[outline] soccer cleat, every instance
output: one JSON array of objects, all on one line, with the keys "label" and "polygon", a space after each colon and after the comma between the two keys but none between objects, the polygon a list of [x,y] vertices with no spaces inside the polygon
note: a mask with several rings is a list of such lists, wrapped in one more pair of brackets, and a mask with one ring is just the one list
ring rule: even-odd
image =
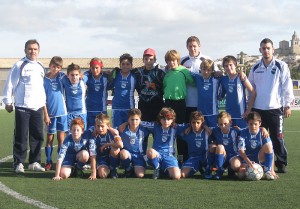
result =
[{"label": "soccer cleat", "polygon": [[220,176],[216,174],[216,175],[213,176],[213,179],[217,180],[221,180],[222,176]]},{"label": "soccer cleat", "polygon": [[125,178],[129,178],[133,176],[133,169],[132,168],[129,170],[125,170],[123,174],[124,179]]},{"label": "soccer cleat", "polygon": [[16,166],[15,171],[17,173],[25,173],[23,164],[21,163],[20,163]]},{"label": "soccer cleat", "polygon": [[45,166],[45,170],[47,171],[51,170],[52,166],[52,163],[46,163]]},{"label": "soccer cleat", "polygon": [[34,171],[44,172],[45,170],[46,169],[42,167],[38,162],[33,162],[35,163],[29,164],[28,169]]},{"label": "soccer cleat", "polygon": [[160,174],[160,170],[159,169],[155,169],[154,172],[153,176],[151,177],[156,180],[157,179],[159,178]]},{"label": "soccer cleat", "polygon": [[117,170],[115,169],[111,169],[110,173],[110,177],[113,179],[117,179],[118,177]]},{"label": "soccer cleat", "polygon": [[204,175],[204,178],[207,179],[212,179],[212,171],[211,170],[207,170]]},{"label": "soccer cleat", "polygon": [[89,164],[85,164],[82,168],[83,170],[87,170],[92,168],[91,167]]},{"label": "soccer cleat", "polygon": [[265,172],[263,178],[267,180],[275,180],[275,178],[270,171],[266,171],[268,172]]},{"label": "soccer cleat", "polygon": [[278,168],[277,172],[280,173],[287,173],[287,170],[286,165],[282,164],[281,164],[277,166],[277,170]]},{"label": "soccer cleat", "polygon": [[77,168],[76,171],[76,177],[83,178],[84,177],[84,173],[82,169]]}]

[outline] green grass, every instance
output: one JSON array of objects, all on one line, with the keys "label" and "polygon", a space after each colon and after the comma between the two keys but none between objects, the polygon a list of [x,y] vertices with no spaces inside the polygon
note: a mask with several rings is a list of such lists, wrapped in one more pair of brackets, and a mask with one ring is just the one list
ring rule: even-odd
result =
[{"label": "green grass", "polygon": [[[22,175],[15,174],[12,169],[12,159],[4,163],[0,164],[0,182],[21,194],[44,203],[51,206],[59,208],[281,208],[299,208],[300,174],[300,166],[299,162],[300,156],[299,148],[300,148],[299,132],[292,131],[299,131],[300,112],[293,111],[293,116],[286,120],[285,129],[285,137],[286,143],[289,153],[289,172],[286,174],[279,174],[280,179],[275,181],[263,181],[251,182],[225,179],[220,181],[210,181],[201,179],[199,174],[192,178],[177,181],[166,179],[151,180],[151,175],[153,170],[148,169],[145,179],[134,179],[136,178],[124,179],[120,178],[116,180],[109,179],[92,181],[86,179],[74,178],[58,182],[50,180],[54,176],[54,171],[43,173],[35,173],[27,171]],[[9,114],[4,111],[0,111],[0,119],[1,125],[0,134],[1,138],[0,155],[1,159],[12,154],[13,128],[13,114]],[[0,208],[35,208],[29,205],[0,192]],[[86,172],[86,178],[90,175]],[[42,154],[44,160],[44,152]]]}]

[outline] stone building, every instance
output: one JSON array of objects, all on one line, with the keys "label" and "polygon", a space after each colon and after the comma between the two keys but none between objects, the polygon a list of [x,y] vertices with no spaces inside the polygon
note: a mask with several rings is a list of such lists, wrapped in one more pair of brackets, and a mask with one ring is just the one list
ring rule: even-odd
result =
[{"label": "stone building", "polygon": [[294,31],[294,33],[292,37],[291,44],[290,46],[289,43],[289,42],[285,40],[279,42],[279,48],[277,49],[275,49],[275,54],[279,56],[299,55],[300,55],[300,48],[298,34],[297,36],[296,31]]}]

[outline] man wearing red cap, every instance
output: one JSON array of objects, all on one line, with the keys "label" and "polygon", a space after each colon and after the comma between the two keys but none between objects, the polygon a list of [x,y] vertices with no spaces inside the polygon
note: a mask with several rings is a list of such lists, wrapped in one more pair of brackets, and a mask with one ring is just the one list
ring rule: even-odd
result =
[{"label": "man wearing red cap", "polygon": [[156,62],[156,53],[154,49],[149,48],[144,51],[143,58],[144,65],[140,68],[134,69],[131,71],[137,76],[137,83],[136,88],[138,92],[139,96],[138,108],[142,111],[142,120],[151,122],[156,120],[157,115],[164,105],[163,94],[163,80],[165,73],[163,70],[159,69],[159,65]]}]

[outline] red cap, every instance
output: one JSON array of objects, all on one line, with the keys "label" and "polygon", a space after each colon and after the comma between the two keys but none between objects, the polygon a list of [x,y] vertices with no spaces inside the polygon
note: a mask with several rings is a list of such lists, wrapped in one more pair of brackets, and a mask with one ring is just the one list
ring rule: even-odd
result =
[{"label": "red cap", "polygon": [[156,53],[154,49],[150,48],[149,48],[145,50],[143,56],[147,55],[156,56]]}]

